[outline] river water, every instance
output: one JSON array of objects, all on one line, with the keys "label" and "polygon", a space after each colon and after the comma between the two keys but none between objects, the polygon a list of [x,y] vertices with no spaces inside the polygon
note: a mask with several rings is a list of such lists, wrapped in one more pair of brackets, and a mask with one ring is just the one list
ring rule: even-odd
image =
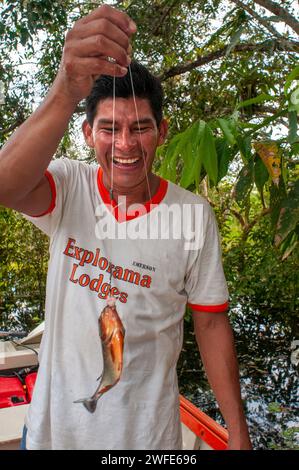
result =
[{"label": "river water", "polygon": [[[244,313],[244,309],[230,313],[231,322],[234,332],[240,370],[241,391],[251,438],[255,450],[276,449],[299,449],[298,379],[298,369],[299,355],[294,348],[299,349],[299,343],[293,343],[296,339],[294,326],[286,325],[248,309]],[[194,404],[218,422],[224,425],[219,409],[208,383],[202,366],[193,330],[192,320],[185,325],[184,346],[178,364],[178,372],[180,392]]]}]

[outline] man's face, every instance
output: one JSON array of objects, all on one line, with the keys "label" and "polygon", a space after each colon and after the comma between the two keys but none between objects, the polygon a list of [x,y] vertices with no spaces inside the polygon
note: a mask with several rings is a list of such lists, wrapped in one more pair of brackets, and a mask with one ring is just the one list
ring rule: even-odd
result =
[{"label": "man's face", "polygon": [[[158,128],[149,103],[147,99],[136,98],[137,116],[133,98],[115,98],[115,105],[114,155],[113,162],[113,186],[119,190],[126,190],[134,187],[146,180],[145,172],[150,173],[155,155],[156,148],[165,141],[167,130],[167,124],[164,119]],[[110,187],[112,167],[113,123],[113,98],[107,98],[99,103],[92,129],[86,120],[83,124],[83,130],[87,144],[95,150],[97,160],[103,170],[104,182]]]}]

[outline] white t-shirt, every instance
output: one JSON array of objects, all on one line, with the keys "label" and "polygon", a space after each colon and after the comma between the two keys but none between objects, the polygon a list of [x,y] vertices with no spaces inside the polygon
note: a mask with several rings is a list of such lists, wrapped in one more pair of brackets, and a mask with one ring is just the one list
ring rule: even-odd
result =
[{"label": "white t-shirt", "polygon": [[[40,366],[32,400],[26,420],[28,449],[181,449],[182,445],[176,367],[183,341],[183,319],[187,302],[194,310],[210,311],[213,315],[228,309],[228,293],[222,265],[218,230],[213,211],[205,199],[160,178],[159,190],[146,205],[143,215],[124,217],[122,213],[108,206],[109,194],[102,182],[101,167],[67,159],[51,161],[47,174],[52,190],[52,201],[48,211],[39,217],[26,217],[50,237],[50,256],[47,280],[45,315],[45,327],[39,357]],[[93,414],[74,401],[92,395],[96,390],[103,367],[103,361],[97,319],[105,305],[111,271],[113,292],[118,312],[126,331],[123,370],[119,383],[100,398]],[[186,228],[190,221],[196,235],[202,235],[190,250],[186,236],[167,236],[167,227]],[[162,221],[168,220],[169,208],[173,208],[174,218],[161,229]],[[183,224],[176,217],[182,207],[187,208]],[[116,238],[105,236],[108,225],[111,230],[119,230]],[[154,228],[151,240],[143,235]],[[159,233],[163,233],[164,239],[159,239]]]}]

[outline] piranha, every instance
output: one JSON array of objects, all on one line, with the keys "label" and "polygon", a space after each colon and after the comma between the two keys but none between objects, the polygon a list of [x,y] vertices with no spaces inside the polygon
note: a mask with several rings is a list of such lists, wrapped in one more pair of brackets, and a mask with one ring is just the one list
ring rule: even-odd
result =
[{"label": "piranha", "polygon": [[99,329],[102,347],[104,366],[102,375],[99,378],[100,382],[95,392],[91,397],[78,400],[73,403],[83,403],[83,404],[89,412],[93,413],[96,409],[98,399],[106,392],[116,385],[120,379],[123,365],[123,353],[125,333],[125,329],[117,312],[115,305],[115,299],[109,298],[107,302],[107,306],[104,308],[99,317]]}]

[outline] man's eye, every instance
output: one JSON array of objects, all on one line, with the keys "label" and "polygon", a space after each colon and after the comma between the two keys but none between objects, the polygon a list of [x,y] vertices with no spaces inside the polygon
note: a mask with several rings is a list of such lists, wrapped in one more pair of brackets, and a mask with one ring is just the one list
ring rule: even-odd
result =
[{"label": "man's eye", "polygon": [[149,129],[148,127],[139,127],[141,128],[138,127],[133,130],[136,132],[143,132]]}]

